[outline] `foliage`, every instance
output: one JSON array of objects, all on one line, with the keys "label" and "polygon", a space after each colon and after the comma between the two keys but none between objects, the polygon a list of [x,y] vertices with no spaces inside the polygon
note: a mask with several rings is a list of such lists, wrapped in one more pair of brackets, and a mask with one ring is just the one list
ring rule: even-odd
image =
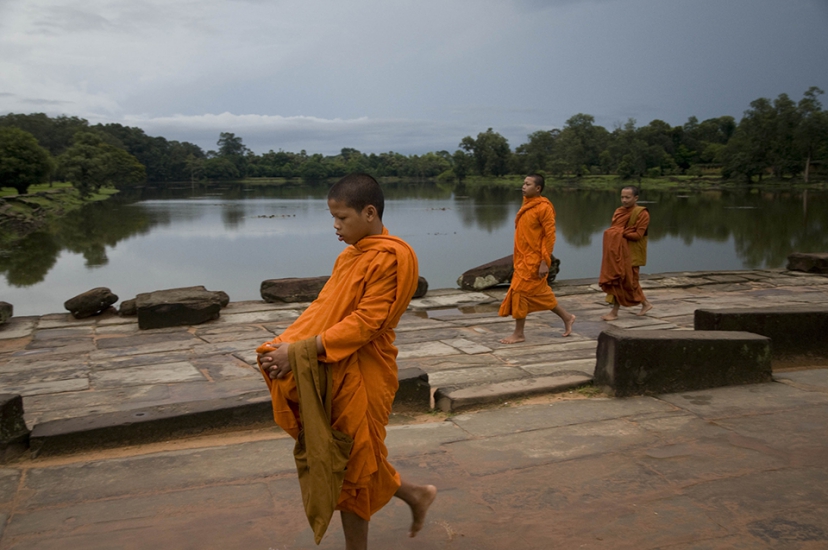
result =
[{"label": "foliage", "polygon": [[508,173],[511,152],[507,139],[490,128],[485,132],[479,133],[476,140],[467,135],[461,141],[459,147],[472,155],[477,174],[485,176],[502,176]]},{"label": "foliage", "polygon": [[145,169],[134,156],[119,148],[104,142],[98,134],[89,132],[79,132],[73,137],[74,145],[65,151],[58,159],[59,173],[67,180],[71,181],[79,191],[82,197],[87,197],[96,192],[103,186],[109,185],[121,188],[143,182],[146,177]]},{"label": "foliage", "polygon": [[0,127],[0,187],[12,187],[20,194],[26,193],[29,186],[47,181],[53,169],[53,162],[47,150],[40,146],[35,137],[30,133],[15,127]]}]

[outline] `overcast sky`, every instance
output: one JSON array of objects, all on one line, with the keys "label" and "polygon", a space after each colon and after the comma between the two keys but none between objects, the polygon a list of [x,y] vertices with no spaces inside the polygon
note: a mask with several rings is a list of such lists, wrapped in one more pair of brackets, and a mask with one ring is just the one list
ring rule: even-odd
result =
[{"label": "overcast sky", "polygon": [[632,117],[642,126],[657,118],[678,126],[690,117],[741,116],[753,99],[787,93],[797,102],[808,87],[816,85],[828,92],[828,0],[81,0],[0,0],[0,112],[64,114],[140,127],[149,134],[193,142],[212,150],[221,131],[233,132],[257,153],[281,149],[332,154],[347,146],[366,152],[398,151],[407,154],[456,149],[461,138],[493,127],[517,147],[532,131],[562,127],[574,113],[589,113],[608,130]]}]

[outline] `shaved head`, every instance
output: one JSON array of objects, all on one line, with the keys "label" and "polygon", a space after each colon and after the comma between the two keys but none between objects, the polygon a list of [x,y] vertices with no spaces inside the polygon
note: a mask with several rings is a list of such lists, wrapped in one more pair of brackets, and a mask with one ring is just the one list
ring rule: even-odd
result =
[{"label": "shaved head", "polygon": [[372,205],[376,208],[378,216],[381,220],[384,209],[384,197],[378,182],[370,175],[363,173],[354,173],[343,177],[330,188],[328,195],[328,200],[334,200],[343,203],[348,207],[360,212],[367,206]]}]

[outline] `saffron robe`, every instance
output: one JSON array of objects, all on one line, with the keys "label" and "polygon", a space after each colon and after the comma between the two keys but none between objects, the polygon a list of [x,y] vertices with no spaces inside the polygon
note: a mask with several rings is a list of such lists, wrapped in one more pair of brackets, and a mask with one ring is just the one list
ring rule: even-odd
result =
[{"label": "saffron robe", "polygon": [[634,242],[646,241],[650,217],[646,207],[637,206],[632,208],[622,207],[618,208],[613,215],[611,226],[604,232],[602,261],[599,284],[603,291],[613,298],[607,300],[611,303],[616,301],[622,306],[628,307],[637,305],[644,301],[644,296],[639,279],[639,265],[646,263],[646,249],[642,252],[640,246],[636,251],[635,262],[630,244]]},{"label": "saffron robe", "polygon": [[[333,429],[348,435],[354,442],[336,509],[354,513],[366,520],[388,502],[400,486],[400,477],[388,461],[384,438],[393,400],[398,387],[394,328],[405,311],[417,287],[418,267],[415,252],[401,239],[390,236],[384,227],[382,235],[367,236],[344,250],[336,260],[332,274],[317,298],[281,335],[257,349],[257,353],[267,352],[270,344],[295,342],[320,335],[326,351],[317,360],[331,364],[333,394],[331,416]],[[298,397],[293,376],[290,372],[284,379],[271,380],[265,376],[271,395],[275,422],[295,439],[299,437],[300,427]]]},{"label": "saffron robe", "polygon": [[555,242],[555,211],[551,202],[543,196],[524,198],[523,204],[516,216],[515,223],[514,252],[513,260],[514,270],[507,294],[499,309],[499,316],[512,316],[516,319],[523,319],[531,312],[555,309],[557,300],[549,285],[546,277],[539,277],[538,272],[541,261],[550,262]]}]

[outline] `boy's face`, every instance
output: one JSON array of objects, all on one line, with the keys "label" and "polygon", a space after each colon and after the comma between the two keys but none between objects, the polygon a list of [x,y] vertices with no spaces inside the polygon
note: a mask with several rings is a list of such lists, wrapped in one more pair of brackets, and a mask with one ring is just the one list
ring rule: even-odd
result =
[{"label": "boy's face", "polygon": [[340,201],[333,199],[329,199],[328,204],[329,210],[334,219],[333,226],[340,241],[343,241],[350,245],[354,244],[364,237],[371,234],[372,224],[376,218],[376,208],[370,205],[365,207],[362,213]]},{"label": "boy's face", "polygon": [[623,206],[627,208],[631,208],[635,206],[637,201],[638,197],[634,195],[631,189],[622,189],[621,194],[621,201]]},{"label": "boy's face", "polygon": [[523,196],[527,198],[531,198],[535,197],[540,196],[541,192],[541,188],[535,182],[534,178],[530,177],[526,177],[523,184],[522,188]]}]

